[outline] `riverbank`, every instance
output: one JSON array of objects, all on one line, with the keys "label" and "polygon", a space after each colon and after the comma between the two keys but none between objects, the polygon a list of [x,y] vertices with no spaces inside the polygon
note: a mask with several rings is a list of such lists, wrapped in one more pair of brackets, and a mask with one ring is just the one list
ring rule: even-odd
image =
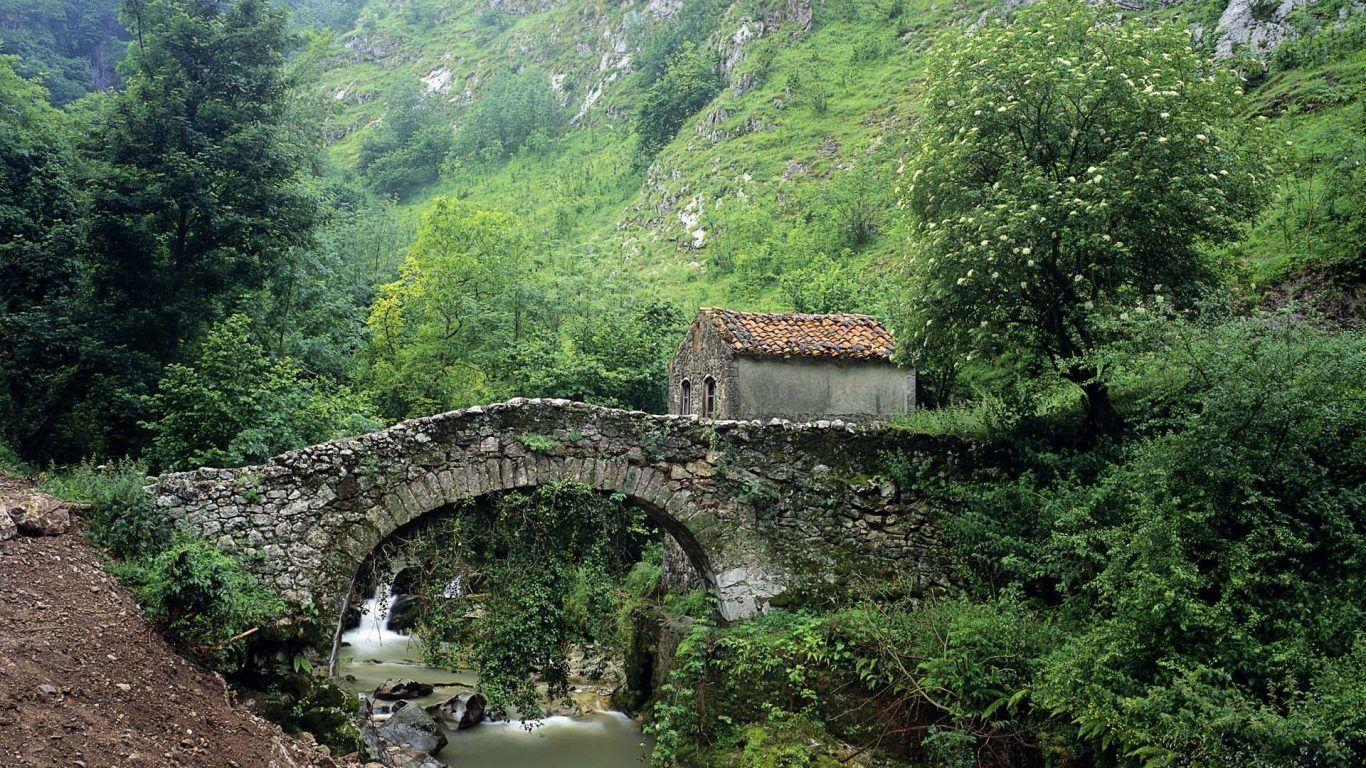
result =
[{"label": "riverbank", "polygon": [[[105,568],[75,521],[73,532],[49,536],[19,536],[0,543],[0,763],[17,768],[64,766],[86,768],[344,768],[353,765],[328,756],[323,749],[291,737],[238,704],[220,677],[200,670],[175,653],[145,617],[133,597]],[[22,481],[0,476],[0,495],[22,493],[31,489]]]}]

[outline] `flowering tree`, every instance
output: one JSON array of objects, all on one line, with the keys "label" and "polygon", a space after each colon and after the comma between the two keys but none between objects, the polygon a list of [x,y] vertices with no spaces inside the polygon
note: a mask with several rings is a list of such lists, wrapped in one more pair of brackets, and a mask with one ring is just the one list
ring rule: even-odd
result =
[{"label": "flowering tree", "polygon": [[913,286],[905,347],[914,361],[957,365],[976,356],[1026,352],[1039,356],[1084,391],[1091,434],[1113,430],[1121,424],[1090,354],[1100,341],[1102,319],[1148,304],[1184,300],[1218,274],[1207,245],[1228,238],[1260,205],[1259,166],[1233,117],[1239,90],[1234,74],[1195,54],[1184,29],[1112,22],[1081,0],[1051,0],[1019,11],[1014,18],[947,40],[931,53],[917,152],[902,170],[904,203],[914,217],[913,251],[907,263]]}]

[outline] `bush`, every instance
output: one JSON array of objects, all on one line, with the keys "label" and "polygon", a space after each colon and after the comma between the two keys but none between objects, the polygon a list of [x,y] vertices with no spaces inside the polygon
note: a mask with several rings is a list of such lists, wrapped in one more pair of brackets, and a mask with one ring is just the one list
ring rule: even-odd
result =
[{"label": "bush", "polygon": [[437,180],[443,159],[451,147],[453,135],[445,112],[435,98],[417,85],[409,83],[393,91],[386,101],[384,117],[380,125],[362,144],[358,167],[367,182],[376,191],[401,196]]},{"label": "bush", "polygon": [[647,164],[677,133],[685,121],[713,99],[723,85],[716,54],[704,47],[688,43],[679,48],[670,59],[662,76],[652,84],[642,97],[635,116],[634,127],[639,141],[638,161]]},{"label": "bush", "polygon": [[734,746],[725,749],[713,760],[720,768],[842,768],[846,763],[834,757],[837,746],[819,721],[774,710],[764,722],[742,727]]},{"label": "bush", "polygon": [[315,386],[289,358],[274,358],[250,336],[250,319],[236,314],[213,328],[188,363],[167,365],[155,395],[146,399],[150,418],[144,425],[154,436],[147,455],[156,469],[193,468],[209,465],[236,466],[265,459],[282,451],[376,428],[367,400],[346,390]]},{"label": "bush", "polygon": [[319,742],[331,748],[334,754],[346,754],[361,749],[361,740],[355,717],[358,706],[357,696],[343,689],[336,679],[317,677],[309,668],[297,669],[273,669],[267,689],[256,702],[256,711],[262,716],[278,724],[288,733],[295,734],[305,731],[313,735]]},{"label": "bush", "polygon": [[[706,765],[746,765],[793,758],[788,749],[805,740],[810,760],[820,753],[809,745],[830,742],[823,729],[837,730],[836,737],[895,745],[932,727],[939,735],[924,749],[926,755],[964,737],[985,764],[1009,765],[1022,751],[1018,738],[1025,724],[1032,724],[1028,699],[1034,660],[1054,643],[1054,633],[1015,596],[985,603],[956,600],[918,605],[863,601],[827,614],[774,613],[722,630],[701,621],[679,647],[675,669],[660,693],[649,730],[656,738],[655,765],[705,756]],[[824,762],[775,764],[820,765]]]},{"label": "bush", "polygon": [[244,663],[248,637],[263,627],[273,624],[286,607],[273,592],[258,584],[253,576],[236,560],[203,541],[179,538],[167,549],[148,561],[123,565],[122,574],[137,586],[138,599],[149,616],[159,621],[182,647],[220,669],[232,672]]},{"label": "bush", "polygon": [[161,551],[172,538],[173,524],[164,512],[156,508],[145,488],[149,482],[145,464],[125,460],[100,467],[87,462],[42,479],[41,484],[44,490],[66,500],[85,506],[92,540],[116,559],[122,561],[133,561],[153,556]]}]

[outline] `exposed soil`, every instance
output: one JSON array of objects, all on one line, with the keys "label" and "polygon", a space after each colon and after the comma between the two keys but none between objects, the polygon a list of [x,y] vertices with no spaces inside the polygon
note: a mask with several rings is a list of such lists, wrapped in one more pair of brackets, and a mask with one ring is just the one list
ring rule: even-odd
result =
[{"label": "exposed soil", "polygon": [[[131,596],[104,568],[84,535],[80,531],[52,537],[18,537],[0,544],[0,765],[90,768],[335,768],[342,765],[312,746],[283,734],[279,729],[235,704],[221,677],[198,669],[175,653],[144,616]],[[24,482],[0,476],[0,492],[24,488]]]}]

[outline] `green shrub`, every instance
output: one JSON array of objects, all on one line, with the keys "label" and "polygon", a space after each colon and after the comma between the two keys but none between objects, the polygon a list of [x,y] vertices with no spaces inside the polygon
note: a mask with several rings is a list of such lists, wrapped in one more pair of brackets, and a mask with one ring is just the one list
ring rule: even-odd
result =
[{"label": "green shrub", "polygon": [[137,595],[147,614],[162,624],[175,641],[193,654],[220,669],[232,671],[240,667],[245,659],[247,640],[254,633],[273,624],[285,609],[284,604],[272,591],[260,585],[241,563],[208,544],[198,540],[178,539],[167,549],[148,561],[124,564],[120,573],[137,586]]},{"label": "green shrub", "polygon": [[835,757],[837,746],[820,721],[779,711],[772,711],[764,721],[741,728],[734,745],[725,745],[708,761],[721,768],[841,768],[847,764]]},{"label": "green shrub", "polygon": [[638,162],[646,164],[673,138],[686,120],[711,101],[723,85],[716,54],[705,47],[687,43],[680,47],[670,58],[663,74],[642,96],[634,120],[634,128],[639,140]]},{"label": "green shrub", "polygon": [[305,731],[313,735],[319,742],[331,748],[334,754],[346,754],[360,749],[360,736],[355,719],[358,703],[356,696],[342,688],[335,679],[318,677],[310,670],[275,669],[265,692],[256,702],[256,710],[262,716],[280,725],[286,732],[294,734]]},{"label": "green shrub", "polygon": [[358,169],[372,188],[386,194],[402,196],[437,180],[443,159],[452,145],[454,136],[443,106],[437,99],[415,83],[406,83],[391,92],[386,99],[384,116],[379,127],[364,139],[358,160]]},{"label": "green shrub", "polygon": [[0,441],[0,471],[12,475],[24,476],[30,473],[31,469],[8,444]]},{"label": "green shrub", "polygon": [[864,601],[827,614],[772,613],[726,629],[699,622],[677,651],[677,663],[654,708],[650,732],[657,738],[653,758],[656,766],[694,759],[717,747],[708,764],[745,766],[744,760],[789,759],[793,743],[827,743],[821,729],[831,729],[840,738],[905,745],[905,734],[919,734],[931,727],[939,734],[925,749],[925,755],[967,738],[971,753],[996,758],[1006,765],[1024,753],[1015,736],[1034,721],[1028,701],[1035,660],[1056,642],[1053,631],[1015,595],[984,603],[956,600],[916,605]]},{"label": "green shrub", "polygon": [[1313,34],[1288,40],[1277,47],[1271,58],[1272,65],[1278,72],[1318,65],[1350,56],[1366,49],[1366,22],[1359,15],[1349,19],[1341,26],[1330,26]]},{"label": "green shrub", "polygon": [[156,394],[145,399],[150,419],[142,425],[154,435],[147,457],[157,469],[184,469],[205,466],[237,466],[262,460],[286,450],[376,428],[367,399],[345,388],[335,389],[317,385],[291,359],[274,357],[252,337],[249,318],[235,314],[212,328],[188,363],[167,365]]},{"label": "green shrub", "polygon": [[154,505],[153,498],[145,489],[149,482],[145,464],[125,460],[101,466],[86,462],[42,478],[41,485],[44,490],[69,501],[85,506],[92,540],[117,560],[134,561],[156,555],[171,541],[174,526],[165,513]]},{"label": "green shrub", "polygon": [[478,99],[472,104],[464,118],[451,150],[452,156],[458,159],[479,162],[497,161],[528,151],[533,152],[543,150],[564,133],[568,123],[563,107],[544,73],[528,69],[518,73],[499,76],[486,86]]}]

